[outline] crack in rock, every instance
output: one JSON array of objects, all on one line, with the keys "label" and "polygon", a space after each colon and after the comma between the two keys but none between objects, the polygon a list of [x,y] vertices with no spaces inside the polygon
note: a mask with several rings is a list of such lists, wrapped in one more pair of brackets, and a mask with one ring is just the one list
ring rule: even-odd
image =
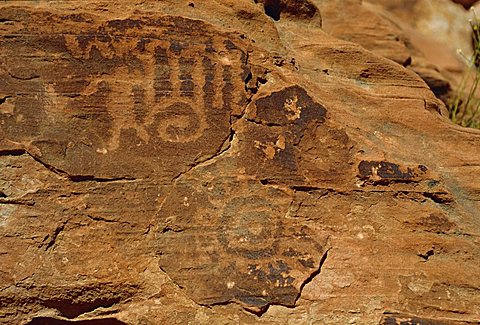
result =
[{"label": "crack in rock", "polygon": [[183,176],[190,172],[196,168],[207,165],[219,157],[226,152],[232,147],[232,143],[236,135],[234,130],[230,127],[230,132],[228,136],[222,144],[218,151],[213,155],[205,159],[199,161],[195,164],[190,166],[189,167],[186,171],[182,172],[177,175],[172,179],[172,183],[174,183]]},{"label": "crack in rock", "polygon": [[109,223],[110,223],[129,224],[131,224],[130,223],[126,221],[121,221],[112,219],[108,219],[101,217],[95,216],[89,215],[91,214],[86,214],[85,216],[90,219],[95,221],[99,221]]},{"label": "crack in rock", "polygon": [[45,162],[40,158],[25,149],[8,149],[4,150],[0,150],[0,156],[4,156],[9,155],[18,156],[26,154],[43,166],[48,170],[61,177],[69,180],[73,182],[87,182],[91,181],[96,182],[107,182],[130,181],[137,181],[142,180],[132,177],[115,177],[111,178],[105,177],[98,177],[91,175],[72,175],[63,170],[59,169],[52,165]]},{"label": "crack in rock", "polygon": [[295,304],[301,296],[303,291],[304,287],[310,283],[320,274],[328,256],[328,252],[329,252],[331,248],[328,248],[325,252],[320,260],[318,267],[315,271],[311,273],[311,274],[301,285],[299,291],[299,293],[295,301]]},{"label": "crack in rock", "polygon": [[[47,235],[44,240],[44,243],[41,244],[40,247],[45,246],[44,250],[47,251],[53,247],[54,246],[59,235],[65,228],[65,227],[68,222],[68,220],[67,220],[55,229],[51,235]],[[50,239],[47,244],[45,242],[49,237]]]},{"label": "crack in rock", "polygon": [[4,104],[5,103],[7,99],[12,98],[13,98],[13,96],[7,95],[8,96],[0,97],[0,105]]},{"label": "crack in rock", "polygon": [[46,317],[35,317],[28,323],[25,325],[44,325],[42,324],[59,325],[77,324],[88,325],[126,325],[127,323],[121,321],[116,318],[109,317],[97,318],[87,319],[83,319],[79,321],[64,319],[60,318]]},{"label": "crack in rock", "polygon": [[[233,304],[241,306],[244,310],[257,316],[262,317],[268,310],[270,306],[283,306],[289,308],[296,308],[296,304],[300,298],[302,294],[304,287],[310,283],[320,274],[323,267],[328,256],[328,252],[329,252],[331,248],[328,248],[322,256],[319,263],[318,267],[306,278],[300,286],[298,294],[295,300],[295,305],[293,306],[280,303],[269,303],[262,307],[257,309],[253,309],[245,304],[238,301],[229,301],[207,304],[200,304],[198,305],[208,307],[221,306],[225,306]],[[176,284],[179,288],[183,288],[177,284]]]},{"label": "crack in rock", "polygon": [[8,72],[8,73],[10,77],[18,80],[27,81],[33,80],[41,77],[40,76],[40,75],[35,74],[33,75],[23,77],[17,76],[13,74],[9,71]]},{"label": "crack in rock", "polygon": [[31,199],[13,198],[7,198],[5,193],[0,191],[0,204],[9,204],[16,205],[33,206],[35,205],[35,201]]}]

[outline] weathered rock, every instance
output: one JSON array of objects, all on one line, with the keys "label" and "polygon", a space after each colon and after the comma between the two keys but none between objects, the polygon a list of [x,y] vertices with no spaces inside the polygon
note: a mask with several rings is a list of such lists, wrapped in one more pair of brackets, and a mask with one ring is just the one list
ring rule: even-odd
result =
[{"label": "weathered rock", "polygon": [[332,37],[330,10],[346,2],[328,1],[184,1],[138,2],[119,3],[75,1],[33,4],[12,2],[0,5],[0,239],[0,320],[7,324],[205,324],[291,323],[296,324],[474,324],[480,320],[479,222],[480,200],[480,132],[456,127],[437,112],[445,108],[416,73],[359,45]]},{"label": "weathered rock", "polygon": [[[416,72],[428,85],[437,97],[447,104],[451,103],[464,75],[467,59],[472,54],[471,41],[471,29],[468,21],[473,15],[465,10],[460,6],[448,0],[431,1],[427,0],[389,1],[379,0],[368,0],[364,2],[354,1],[348,2],[348,9],[338,15],[338,2],[322,2],[322,9],[324,30],[334,36],[348,41],[352,41],[373,52],[390,59]],[[445,109],[442,114],[449,114]]]},{"label": "weathered rock", "polygon": [[[412,57],[408,67],[417,73],[429,86],[437,97],[441,99],[447,106],[451,106],[459,96],[464,98],[468,97],[473,81],[474,72],[471,67],[472,47],[472,31],[471,22],[477,19],[474,11],[468,11],[458,5],[447,0],[432,1],[427,0],[392,1],[376,0],[370,0],[363,5],[373,12],[379,15],[392,23],[391,33],[402,36],[406,48]],[[368,48],[368,44],[360,39],[359,43]],[[386,31],[376,30],[383,36]],[[468,70],[469,77],[465,78]],[[474,94],[478,98],[478,91]]]},{"label": "weathered rock", "polygon": [[472,6],[479,1],[477,0],[452,0],[456,3],[462,4],[466,9],[470,8]]},{"label": "weathered rock", "polygon": [[381,0],[367,0],[369,5],[372,4],[385,11],[378,13],[393,21],[403,32],[408,41],[407,46],[413,50],[417,50],[416,57],[420,54],[424,58],[431,64],[435,65],[442,71],[453,73],[463,69],[463,59],[457,53],[457,51],[462,51],[464,56],[468,56],[472,53],[471,42],[471,28],[469,23],[469,19],[473,18],[473,14],[460,6],[447,0],[440,0],[436,1],[426,0],[391,1]]}]

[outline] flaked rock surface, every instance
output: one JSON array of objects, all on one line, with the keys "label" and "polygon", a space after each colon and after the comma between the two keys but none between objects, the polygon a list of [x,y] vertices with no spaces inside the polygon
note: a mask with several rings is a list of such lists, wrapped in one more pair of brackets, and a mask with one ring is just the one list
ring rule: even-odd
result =
[{"label": "flaked rock surface", "polygon": [[400,39],[367,42],[364,34],[341,30],[338,22],[359,11],[359,19],[380,24],[380,34],[386,35],[392,26],[370,6],[354,0],[342,1],[287,0],[171,1],[154,2],[59,1],[31,3],[12,1],[0,5],[0,308],[0,323],[12,324],[477,324],[480,320],[480,131],[454,126],[445,115],[445,106],[417,74],[407,68],[410,52]]}]

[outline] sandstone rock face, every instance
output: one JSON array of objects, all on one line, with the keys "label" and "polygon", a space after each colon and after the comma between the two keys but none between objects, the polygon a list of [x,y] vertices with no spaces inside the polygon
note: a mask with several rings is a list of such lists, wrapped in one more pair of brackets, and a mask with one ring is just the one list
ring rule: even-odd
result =
[{"label": "sandstone rock face", "polygon": [[471,42],[471,29],[468,22],[474,15],[463,7],[448,0],[414,0],[398,1],[394,0],[390,1],[386,0],[367,0],[368,5],[374,5],[384,10],[384,13],[378,12],[386,19],[390,21],[396,27],[401,29],[408,39],[409,47],[415,47],[429,62],[434,64],[442,70],[453,71],[463,68],[458,66],[460,57],[455,51],[461,50],[466,57],[472,53]]},{"label": "sandstone rock face", "polygon": [[452,0],[456,3],[462,4],[465,8],[469,8],[474,5],[474,4],[478,2],[478,0]]},{"label": "sandstone rock face", "polygon": [[[339,16],[338,11],[338,3],[326,1],[321,3],[321,7],[323,22],[323,29],[333,36],[360,44],[364,48],[394,61],[410,69],[419,75],[428,85],[437,97],[449,105],[457,95],[457,90],[462,87],[462,81],[467,64],[472,52],[472,32],[469,22],[475,15],[449,0],[411,0],[405,1],[383,0],[367,0],[363,2],[348,2],[349,10]],[[443,114],[448,115],[445,110]]]},{"label": "sandstone rock face", "polygon": [[333,12],[350,16],[342,7],[350,5],[386,29],[391,26],[369,6],[357,1],[182,1],[155,2],[8,2],[0,6],[0,323],[11,324],[477,324],[480,319],[480,131],[453,126],[441,113],[446,109],[420,77],[400,64],[407,65],[409,50],[396,39],[398,51],[382,50],[382,44],[371,41],[372,53],[356,43],[354,32],[349,36],[336,27]]}]

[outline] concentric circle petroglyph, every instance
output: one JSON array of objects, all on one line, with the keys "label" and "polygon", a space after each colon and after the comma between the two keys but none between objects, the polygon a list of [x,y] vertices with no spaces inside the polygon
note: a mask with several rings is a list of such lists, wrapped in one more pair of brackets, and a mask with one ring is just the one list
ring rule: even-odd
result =
[{"label": "concentric circle petroglyph", "polygon": [[[293,306],[302,283],[317,267],[325,248],[316,241],[312,230],[294,219],[286,220],[289,210],[295,199],[289,192],[247,181],[239,181],[229,177],[211,181],[201,178],[208,170],[196,169],[192,178],[181,179],[171,194],[164,202],[158,214],[159,224],[163,224],[158,235],[159,262],[161,267],[198,302],[204,304],[238,301],[254,310],[276,303]],[[174,261],[179,258],[185,262],[177,266]],[[196,280],[193,284],[190,277],[195,273]],[[205,187],[199,187],[204,182],[208,182]],[[215,281],[216,277],[226,281]]]},{"label": "concentric circle petroglyph", "polygon": [[242,256],[252,259],[273,257],[278,249],[278,241],[282,233],[281,228],[282,223],[281,216],[275,214],[275,203],[270,201],[264,197],[250,195],[235,197],[227,203],[219,219],[219,226],[218,239],[228,253]]}]

